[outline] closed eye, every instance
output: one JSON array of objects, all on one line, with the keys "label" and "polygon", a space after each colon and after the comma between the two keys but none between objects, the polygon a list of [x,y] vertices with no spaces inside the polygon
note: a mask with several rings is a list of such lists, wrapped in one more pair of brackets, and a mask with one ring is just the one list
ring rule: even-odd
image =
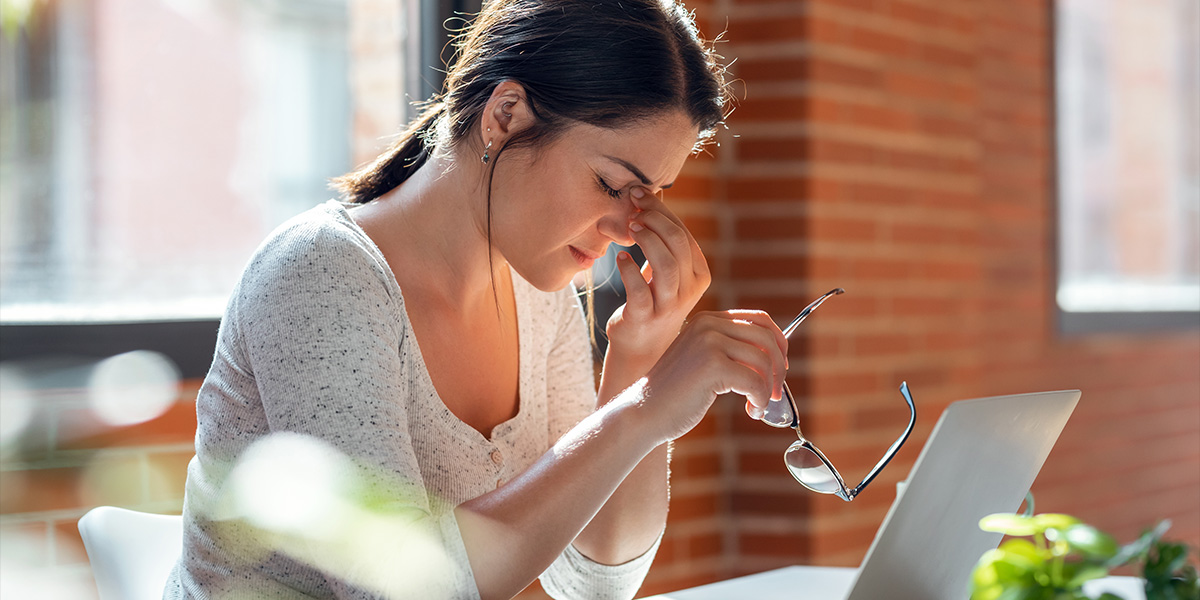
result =
[{"label": "closed eye", "polygon": [[619,199],[623,195],[621,191],[613,188],[606,183],[601,177],[597,176],[596,181],[600,189],[609,196],[615,199]]}]

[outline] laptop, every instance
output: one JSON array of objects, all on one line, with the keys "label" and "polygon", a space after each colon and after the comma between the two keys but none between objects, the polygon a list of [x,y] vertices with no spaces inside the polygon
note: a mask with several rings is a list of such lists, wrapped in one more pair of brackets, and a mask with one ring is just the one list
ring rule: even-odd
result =
[{"label": "laptop", "polygon": [[984,532],[977,527],[981,518],[992,513],[1017,511],[1082,394],[1076,390],[993,397],[955,402],[945,409],[885,518],[859,569],[792,567],[660,596],[661,600],[704,600],[715,598],[752,597],[761,600],[804,598],[814,600],[964,600],[969,596],[968,583],[973,567],[984,552],[998,546],[1003,534]]}]

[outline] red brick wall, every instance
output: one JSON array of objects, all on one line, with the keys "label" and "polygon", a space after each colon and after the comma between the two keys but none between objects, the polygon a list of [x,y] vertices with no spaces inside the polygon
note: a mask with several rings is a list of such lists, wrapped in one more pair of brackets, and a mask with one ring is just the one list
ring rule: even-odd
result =
[{"label": "red brick wall", "polygon": [[95,596],[95,587],[77,526],[78,519],[93,507],[105,505],[118,506],[149,512],[177,514],[181,513],[187,462],[193,457],[196,425],[195,399],[200,381],[196,380],[182,382],[177,399],[159,418],[127,427],[113,427],[96,418],[89,408],[86,388],[43,389],[34,391],[35,416],[20,438],[20,444],[5,448],[0,463],[0,537],[4,537],[6,561],[18,557],[16,563],[6,563],[15,590],[31,591],[20,583],[36,583],[37,596],[47,595],[50,588],[62,592],[54,597],[86,599]]},{"label": "red brick wall", "polygon": [[[902,428],[906,411],[895,388],[904,379],[911,384],[921,416],[914,437],[868,493],[851,504],[805,492],[781,471],[779,455],[793,438],[742,418],[737,401],[717,409],[721,467],[722,560],[693,572],[712,579],[794,563],[858,565],[895,493],[889,488],[906,475],[943,407],[954,399],[1072,387],[1084,390],[1082,402],[1034,487],[1040,510],[1071,512],[1127,540],[1163,516],[1174,519],[1173,536],[1200,544],[1200,336],[1197,332],[1064,336],[1056,329],[1051,5],[1046,1],[960,3],[874,0],[738,1],[702,6],[700,12],[706,31],[729,30],[724,48],[745,93],[720,150],[710,196],[719,236],[708,252],[719,273],[712,295],[722,307],[761,307],[786,320],[811,299],[836,286],[849,292],[827,303],[792,344],[791,388],[805,402],[805,430],[850,478],[865,473]],[[652,584],[664,570],[687,571],[668,560],[656,564]]]}]

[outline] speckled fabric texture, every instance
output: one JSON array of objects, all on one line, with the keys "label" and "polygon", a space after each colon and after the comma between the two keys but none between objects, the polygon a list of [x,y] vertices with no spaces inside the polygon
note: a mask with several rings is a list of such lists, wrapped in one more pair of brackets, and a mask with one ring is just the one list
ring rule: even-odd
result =
[{"label": "speckled fabric texture", "polygon": [[[479,598],[452,508],[489,491],[523,471],[595,407],[595,392],[586,325],[579,301],[570,287],[554,294],[541,292],[513,273],[519,328],[520,402],[518,415],[496,427],[490,440],[452,415],[437,395],[408,320],[401,291],[381,252],[347,214],[348,206],[332,200],[290,220],[274,232],[255,253],[233,293],[221,323],[213,365],[198,395],[197,454],[189,466],[185,497],[183,554],[169,581],[163,598],[384,598],[278,552],[262,552],[250,528],[240,522],[213,519],[231,466],[250,444],[272,432],[293,432],[323,440],[364,467],[404,483],[388,488],[394,502],[414,510],[416,527],[440,544],[458,572],[403,592],[403,598]],[[633,598],[657,550],[657,543],[645,555],[621,566],[596,564],[570,546],[540,578],[554,598],[602,599]],[[399,572],[414,565],[396,564]]]}]

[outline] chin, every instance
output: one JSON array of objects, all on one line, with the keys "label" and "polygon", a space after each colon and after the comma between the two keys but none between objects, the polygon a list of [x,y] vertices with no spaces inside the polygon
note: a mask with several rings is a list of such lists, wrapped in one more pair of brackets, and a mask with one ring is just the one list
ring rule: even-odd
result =
[{"label": "chin", "polygon": [[563,289],[572,282],[579,269],[573,271],[565,269],[556,270],[545,268],[526,269],[510,263],[516,273],[537,289],[544,292],[557,292]]}]

